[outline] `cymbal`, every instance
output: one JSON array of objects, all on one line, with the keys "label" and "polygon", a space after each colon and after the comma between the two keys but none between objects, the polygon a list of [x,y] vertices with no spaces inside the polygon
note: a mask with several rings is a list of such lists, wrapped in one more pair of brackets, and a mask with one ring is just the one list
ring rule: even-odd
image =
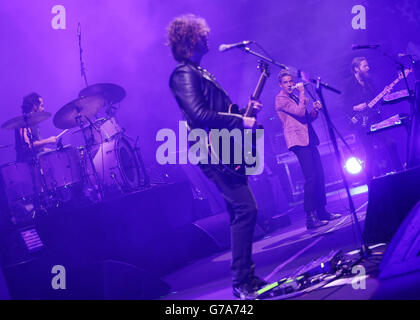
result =
[{"label": "cymbal", "polygon": [[65,105],[56,113],[53,120],[54,124],[57,128],[63,129],[67,129],[79,126],[79,124],[77,121],[78,116],[87,117],[89,118],[95,116],[101,108],[105,105],[105,101],[103,97],[96,95],[83,97],[76,99]]},{"label": "cymbal", "polygon": [[112,105],[119,102],[124,99],[125,95],[126,95],[125,91],[122,87],[115,84],[109,83],[99,83],[91,85],[80,91],[79,97],[83,97],[95,95],[100,95],[104,98],[108,105]]},{"label": "cymbal", "polygon": [[41,112],[34,112],[15,117],[9,120],[2,124],[1,128],[4,129],[8,130],[12,130],[20,128],[29,127],[33,126],[47,119],[51,116],[51,113],[43,111],[39,111]]}]

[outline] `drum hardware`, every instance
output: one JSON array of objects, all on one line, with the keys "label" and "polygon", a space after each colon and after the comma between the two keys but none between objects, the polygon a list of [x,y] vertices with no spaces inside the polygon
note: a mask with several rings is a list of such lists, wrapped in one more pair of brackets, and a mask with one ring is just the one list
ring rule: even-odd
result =
[{"label": "drum hardware", "polygon": [[13,130],[23,128],[29,128],[38,124],[49,118],[51,115],[51,113],[43,111],[38,111],[40,112],[35,112],[24,114],[25,115],[15,117],[9,120],[2,124],[1,128],[7,130]]},{"label": "drum hardware", "polygon": [[128,138],[122,135],[117,135],[116,137],[103,143],[100,147],[93,160],[94,165],[98,173],[100,183],[107,192],[108,193],[112,193],[117,190],[120,192],[129,192],[138,189],[141,184],[140,173],[136,155]]},{"label": "drum hardware", "polygon": [[[62,119],[57,120],[58,124],[65,124],[60,122],[65,119],[64,115],[68,115],[72,109],[74,109],[73,105],[76,105],[85,98],[87,103],[80,108],[86,110],[83,114],[90,123],[90,129],[97,129],[88,117],[95,116],[101,107],[105,107],[108,117],[114,116],[116,108],[113,106],[123,100],[125,96],[125,90],[120,86],[110,83],[100,83],[88,86],[88,83],[82,57],[81,34],[81,29],[79,23],[78,30],[80,61],[81,73],[85,80],[86,88],[85,88],[79,92],[79,99],[77,99],[67,107],[68,111],[63,111],[61,116],[56,114],[56,117]],[[90,165],[94,175],[96,184],[100,191],[100,196],[102,200],[103,198],[102,183],[99,181],[97,169],[96,169],[92,155],[91,148],[94,142],[89,143],[81,120],[79,125],[83,134],[85,145],[84,159],[87,153]],[[101,132],[99,132],[101,135],[101,142],[100,147],[95,156],[95,160],[99,154],[101,154],[102,168],[104,171],[104,157],[103,153],[104,145]],[[88,169],[85,165],[85,173],[87,179],[89,175]],[[95,107],[89,105],[91,101],[96,103]],[[97,97],[103,100],[99,104],[98,102]],[[73,121],[74,117],[70,116],[68,120]],[[113,139],[116,134],[114,134],[108,139]],[[93,111],[87,115],[87,111]],[[81,115],[80,109],[78,114]],[[99,131],[103,131],[100,127]],[[90,179],[85,180],[90,182]],[[104,143],[110,142],[109,140]],[[114,181],[116,178],[114,175]]]},{"label": "drum hardware", "polygon": [[38,158],[46,180],[47,187],[50,192],[57,193],[58,190],[71,189],[72,186],[82,183],[82,174],[79,161],[79,157],[76,149],[68,145],[56,150],[49,151],[38,154]]},{"label": "drum hardware", "polygon": [[40,176],[36,174],[35,168],[24,162],[13,162],[1,166],[0,170],[3,181],[4,187],[5,192],[9,202],[20,201],[32,201],[33,196],[39,188],[40,180]]},{"label": "drum hardware", "polygon": [[114,181],[115,184],[120,192],[123,193],[123,191],[121,187],[116,178],[116,174],[114,172],[113,174],[112,172],[111,177]]},{"label": "drum hardware", "polygon": [[83,129],[89,135],[88,143],[92,145],[101,145],[104,141],[108,141],[117,135],[122,133],[125,131],[119,125],[115,117],[103,117],[105,118],[100,118],[92,122],[92,121],[82,129],[78,129],[72,133],[75,134],[80,133]]},{"label": "drum hardware", "polygon": [[100,96],[104,99],[106,106],[112,106],[120,102],[124,99],[126,94],[124,89],[120,86],[110,83],[100,83],[92,85],[87,87],[80,91],[79,97]]},{"label": "drum hardware", "polygon": [[146,171],[146,170],[143,159],[141,155],[141,151],[138,143],[139,141],[139,137],[137,136],[135,141],[133,149],[136,155],[136,158],[139,166],[142,172],[144,177],[143,184],[146,187],[150,186],[150,178]]},{"label": "drum hardware", "polygon": [[56,136],[57,141],[56,144],[58,150],[64,149],[63,148],[63,146],[61,136],[62,136],[70,130],[68,129],[66,129],[61,132],[61,133]]},{"label": "drum hardware", "polygon": [[[85,198],[94,201],[102,201],[104,197],[104,190],[121,193],[136,190],[143,184],[149,184],[141,157],[137,139],[134,145],[124,134],[124,129],[120,127],[115,115],[118,108],[114,106],[125,97],[125,90],[119,86],[111,84],[97,84],[81,90],[80,97],[66,104],[54,115],[53,120],[55,126],[64,130],[56,136],[57,140],[57,149],[36,154],[34,146],[35,140],[29,128],[49,118],[51,114],[47,112],[36,112],[14,118],[4,123],[1,128],[10,129],[26,128],[28,132],[29,145],[32,153],[29,163],[17,163],[0,166],[0,173],[8,179],[6,182],[10,190],[9,199],[15,203],[34,205],[33,213],[46,212],[46,208],[60,205],[74,199],[80,201],[80,196],[84,192]],[[83,138],[83,146],[76,148],[69,146],[63,146],[61,137],[73,128],[79,127],[75,133],[82,132]],[[107,116],[91,121],[103,107]],[[92,150],[94,146],[98,146],[98,150]],[[94,140],[88,137],[94,135]]]},{"label": "drum hardware", "polygon": [[123,133],[124,131],[119,125],[115,117],[106,117],[108,118],[103,118],[104,121],[102,123],[100,127],[100,131],[102,136],[102,141],[108,141],[113,138],[117,135]]},{"label": "drum hardware", "polygon": [[[26,129],[27,135],[29,142],[31,156],[28,163],[24,163],[16,162],[2,167],[2,175],[6,185],[5,188],[9,203],[12,208],[15,203],[33,204],[34,208],[34,215],[38,212],[45,212],[45,208],[49,206],[50,197],[47,186],[44,174],[39,161],[36,155],[36,151],[34,147],[34,138],[30,128],[49,118],[51,115],[49,112],[42,111],[25,114],[11,119],[5,122],[1,127],[7,130]],[[16,169],[14,172],[13,167]]]},{"label": "drum hardware", "polygon": [[[86,154],[92,169],[95,182],[93,186],[93,188],[96,192],[99,199],[98,200],[100,201],[104,199],[104,196],[102,186],[99,179],[98,173],[94,165],[93,157],[91,147],[92,149],[92,144],[88,143],[88,138],[85,131],[83,130],[82,129],[83,136],[86,146],[86,150],[85,154]],[[80,122],[79,123],[80,128],[83,128],[84,124],[83,119],[82,121],[82,116],[79,114],[76,121]],[[86,118],[90,124],[91,125],[93,124],[87,116]]]},{"label": "drum hardware", "polygon": [[30,162],[35,169],[35,175],[33,179],[37,179],[35,177],[37,173],[40,173],[40,190],[37,190],[36,186],[36,182],[34,182],[34,189],[35,199],[34,197],[35,205],[35,213],[37,209],[43,211],[49,206],[49,194],[45,177],[34,147],[34,139],[32,134],[30,134],[29,137],[31,153],[31,157]]},{"label": "drum hardware", "polygon": [[94,95],[101,96],[105,102],[104,106],[105,112],[109,118],[114,117],[119,107],[114,106],[120,103],[124,99],[126,94],[124,89],[120,86],[110,83],[99,83],[87,87],[79,92],[79,97],[96,96]]},{"label": "drum hardware", "polygon": [[70,129],[78,126],[82,132],[86,150],[85,154],[86,154],[92,169],[95,180],[94,188],[96,189],[99,200],[103,200],[103,192],[98,175],[93,163],[92,149],[92,145],[87,136],[85,128],[86,126],[86,122],[90,124],[86,127],[90,127],[94,128],[93,122],[89,118],[96,115],[100,109],[104,106],[105,100],[101,97],[97,95],[93,95],[89,96],[85,96],[74,100],[60,108],[54,117],[54,125],[59,128],[64,129]]},{"label": "drum hardware", "polygon": [[98,112],[105,104],[105,102],[103,98],[99,96],[86,96],[74,100],[60,108],[54,116],[53,120],[54,124],[57,128],[64,129],[68,129],[76,127],[80,127],[81,123],[80,122],[81,119],[88,119],[95,116]]}]

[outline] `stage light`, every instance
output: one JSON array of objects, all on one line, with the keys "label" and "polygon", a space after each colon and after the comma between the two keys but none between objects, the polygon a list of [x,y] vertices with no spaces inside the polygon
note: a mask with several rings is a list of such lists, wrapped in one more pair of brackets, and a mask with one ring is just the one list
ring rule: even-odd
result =
[{"label": "stage light", "polygon": [[347,159],[344,166],[348,173],[355,175],[360,173],[362,170],[362,161],[359,159],[355,157],[351,157]]}]

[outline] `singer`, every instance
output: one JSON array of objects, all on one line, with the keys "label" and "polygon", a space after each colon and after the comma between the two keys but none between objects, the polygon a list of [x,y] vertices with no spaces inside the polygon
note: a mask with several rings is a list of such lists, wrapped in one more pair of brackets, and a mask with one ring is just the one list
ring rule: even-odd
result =
[{"label": "singer", "polygon": [[[170,78],[170,88],[187,122],[190,129],[201,128],[207,131],[213,128],[225,129],[244,128],[252,128],[255,124],[255,118],[236,116],[218,113],[227,111],[232,102],[226,93],[217,82],[214,76],[200,66],[201,60],[209,50],[208,45],[209,27],[204,19],[193,15],[185,15],[175,18],[169,25],[167,31],[168,44],[172,52],[174,58],[178,63]],[[248,176],[234,176],[211,164],[199,164],[200,168],[207,177],[214,182],[224,198],[230,218],[232,258],[231,267],[233,286],[233,294],[240,299],[254,299],[258,296],[256,292],[267,283],[254,275],[254,263],[252,259],[252,243],[257,214],[256,202],[248,184]],[[261,104],[251,100],[250,103]]]},{"label": "singer", "polygon": [[[305,96],[305,85],[301,83],[294,84],[292,75],[287,71],[281,71],[278,77],[279,85],[281,89],[280,93],[275,97],[275,108],[284,128],[284,135],[288,149],[294,153],[298,159],[305,179],[304,192],[304,209],[306,213],[306,223],[307,229],[317,228],[326,225],[328,221],[340,218],[341,214],[334,214],[327,212],[325,208],[326,202],[324,175],[320,154],[317,148],[319,141],[311,123],[318,117],[318,113],[322,106],[319,101],[314,102],[312,110],[308,110],[309,99]],[[295,87],[299,93],[299,97],[293,94]]]}]

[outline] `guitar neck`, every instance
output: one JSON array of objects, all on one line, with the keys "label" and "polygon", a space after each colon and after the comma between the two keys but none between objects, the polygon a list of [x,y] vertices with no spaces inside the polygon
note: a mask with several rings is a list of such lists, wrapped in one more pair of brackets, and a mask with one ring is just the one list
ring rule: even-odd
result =
[{"label": "guitar neck", "polygon": [[371,108],[376,105],[376,103],[384,97],[389,91],[393,89],[393,87],[403,78],[399,76],[388,86],[388,90],[385,89],[377,95],[374,99],[369,102],[368,107]]},{"label": "guitar neck", "polygon": [[[266,72],[262,72],[259,79],[256,87],[251,97],[252,100],[257,100],[259,99],[265,84],[268,77],[267,73]],[[252,105],[249,105],[244,114],[245,117],[249,117],[253,116],[253,110],[254,110]]]}]

